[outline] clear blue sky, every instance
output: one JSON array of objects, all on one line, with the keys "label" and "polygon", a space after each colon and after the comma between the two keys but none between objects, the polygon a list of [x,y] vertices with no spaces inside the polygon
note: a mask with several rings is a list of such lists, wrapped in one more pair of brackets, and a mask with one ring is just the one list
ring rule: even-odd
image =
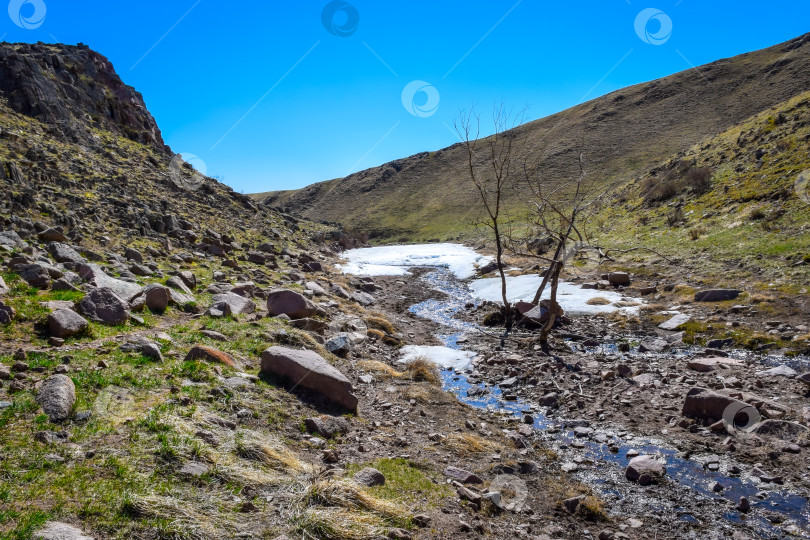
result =
[{"label": "clear blue sky", "polygon": [[[140,1],[80,0],[11,0],[10,11],[19,18],[4,17],[0,32],[5,41],[84,43],[110,58],[123,80],[140,91],[173,151],[199,156],[209,175],[217,175],[237,191],[252,192],[301,187],[420,152],[444,147],[458,141],[449,128],[460,109],[475,103],[483,110],[500,100],[517,108],[529,105],[528,118],[542,117],[628,85],[654,79],[714,60],[773,45],[810,31],[810,1],[605,0],[558,2],[536,0],[442,1],[351,0],[342,4],[304,0],[298,2],[187,0]],[[413,81],[426,81],[409,86],[418,90],[403,106],[402,92]],[[640,12],[649,7],[659,10],[645,12],[638,34],[635,23]],[[329,6],[333,15],[324,26],[324,8]]]}]

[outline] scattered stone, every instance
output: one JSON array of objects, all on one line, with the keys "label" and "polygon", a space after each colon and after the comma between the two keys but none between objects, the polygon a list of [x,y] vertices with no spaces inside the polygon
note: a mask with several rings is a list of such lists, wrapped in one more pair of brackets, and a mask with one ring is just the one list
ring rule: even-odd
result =
[{"label": "scattered stone", "polygon": [[366,467],[358,472],[353,476],[353,480],[357,483],[369,487],[380,486],[384,485],[386,480],[384,475],[378,470],[370,467]]},{"label": "scattered stone", "polygon": [[687,367],[692,370],[705,373],[715,371],[716,366],[738,366],[742,364],[740,361],[726,357],[710,357],[708,358],[698,358],[691,360],[687,363]]},{"label": "scattered stone", "polygon": [[78,271],[81,278],[96,288],[106,288],[111,290],[121,299],[128,303],[141,293],[142,287],[138,284],[113,278],[107,275],[98,265],[92,264],[85,264],[80,266]]},{"label": "scattered stone", "polygon": [[16,311],[10,306],[5,304],[4,302],[0,301],[0,324],[6,325],[12,322],[16,316]]},{"label": "scattered stone", "polygon": [[760,436],[765,436],[774,437],[781,440],[788,441],[794,441],[810,430],[810,428],[798,423],[784,420],[770,419],[766,419],[752,428],[751,432]]},{"label": "scattered stone", "polygon": [[687,323],[691,320],[691,316],[687,314],[678,314],[664,322],[658,325],[658,328],[669,331],[673,331],[683,324]]},{"label": "scattered stone", "polygon": [[68,377],[64,375],[58,374],[50,377],[43,382],[37,394],[37,401],[44,411],[49,417],[51,422],[61,422],[69,417],[76,399],[75,386],[72,380]]},{"label": "scattered stone", "polygon": [[197,478],[201,477],[209,472],[209,468],[206,464],[195,461],[191,461],[184,464],[182,468],[180,469],[179,474],[188,477]]},{"label": "scattered stone", "polygon": [[739,511],[743,513],[747,513],[749,512],[751,508],[750,503],[747,497],[744,496],[740,497],[739,502],[736,508]]},{"label": "scattered stone", "polygon": [[697,292],[694,298],[695,302],[712,302],[732,300],[738,297],[742,291],[734,289],[710,289]]},{"label": "scattered stone", "polygon": [[322,415],[305,419],[305,425],[308,431],[312,433],[318,434],[328,439],[347,432],[349,428],[349,422],[343,417],[327,415]]},{"label": "scattered stone", "polygon": [[197,284],[197,280],[195,275],[190,271],[180,271],[177,275],[189,289],[193,290],[196,289]]},{"label": "scattered stone", "polygon": [[222,342],[228,342],[229,338],[223,334],[215,331],[209,330],[200,330],[200,334],[214,340]]},{"label": "scattered stone", "polygon": [[482,484],[483,480],[478,476],[470,471],[453,466],[449,466],[444,469],[444,475],[463,484]]},{"label": "scattered stone", "polygon": [[82,530],[71,525],[59,522],[51,521],[45,523],[44,527],[33,534],[34,540],[94,540],[93,538],[84,534]]},{"label": "scattered stone", "polygon": [[192,291],[186,284],[179,276],[171,276],[166,282],[166,286],[178,290],[187,295],[192,295]]},{"label": "scattered stone", "polygon": [[143,293],[146,307],[151,311],[157,313],[163,313],[168,307],[171,297],[171,291],[168,287],[157,284],[150,284],[144,288]]},{"label": "scattered stone", "polygon": [[74,249],[68,245],[58,242],[55,242],[48,244],[47,248],[49,252],[56,261],[60,263],[72,263],[77,265],[84,264],[88,261]]},{"label": "scattered stone", "polygon": [[608,275],[608,280],[610,284],[615,286],[628,285],[630,284],[630,275],[626,272],[610,272]]},{"label": "scattered stone", "polygon": [[639,481],[640,484],[644,485],[650,482],[642,482],[641,477],[646,476],[651,482],[664,476],[666,469],[663,463],[657,460],[652,456],[648,455],[640,455],[632,458],[628,464],[626,471],[626,479],[633,481]]},{"label": "scattered stone", "polygon": [[262,353],[261,372],[288,379],[294,386],[301,386],[318,393],[351,411],[356,410],[358,401],[354,394],[351,382],[339,371],[316,353],[312,351],[292,349],[278,346],[274,346],[267,349]]},{"label": "scattered stone", "polygon": [[115,326],[124,324],[129,317],[129,307],[128,303],[117,295],[112,289],[105,287],[92,289],[78,304],[79,308],[85,316],[94,321],[107,325]]},{"label": "scattered stone", "polygon": [[188,353],[185,358],[185,361],[196,360],[205,360],[211,362],[224,364],[234,368],[238,368],[238,365],[235,359],[229,354],[211,347],[199,345],[193,347]]},{"label": "scattered stone", "polygon": [[797,376],[798,372],[789,367],[785,365],[780,365],[766,370],[758,371],[754,374],[758,377],[782,376],[785,377],[792,378]]},{"label": "scattered stone", "polygon": [[670,348],[670,344],[666,340],[658,338],[648,339],[642,341],[639,346],[638,350],[643,353],[646,352],[651,352],[660,353],[665,351]]},{"label": "scattered stone", "polygon": [[569,513],[574,514],[579,506],[580,502],[584,499],[584,496],[578,496],[563,500],[563,505]]},{"label": "scattered stone", "polygon": [[136,249],[130,247],[125,250],[125,257],[126,259],[134,261],[138,263],[143,263],[144,259],[142,254]]},{"label": "scattered stone", "polygon": [[326,349],[333,354],[340,357],[346,357],[352,349],[352,345],[347,335],[345,334],[340,334],[327,340],[325,344]]},{"label": "scattered stone", "polygon": [[216,317],[215,313],[221,313],[225,316],[253,313],[256,309],[256,304],[250,299],[228,291],[220,294],[216,294],[212,299],[212,303],[209,309],[209,314]]},{"label": "scattered stone", "polygon": [[298,319],[310,317],[318,313],[318,309],[316,305],[299,293],[286,289],[282,289],[269,292],[267,299],[267,308],[270,316],[286,315],[293,319]]}]

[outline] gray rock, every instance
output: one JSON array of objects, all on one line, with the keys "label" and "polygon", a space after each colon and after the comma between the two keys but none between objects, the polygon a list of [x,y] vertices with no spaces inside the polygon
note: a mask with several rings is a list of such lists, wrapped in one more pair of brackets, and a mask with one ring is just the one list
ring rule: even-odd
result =
[{"label": "gray rock", "polygon": [[0,231],[0,246],[5,246],[12,249],[17,248],[22,248],[26,246],[26,244],[18,234],[14,231],[9,230],[7,231]]},{"label": "gray rock", "polygon": [[151,276],[155,273],[152,269],[145,265],[137,263],[133,263],[129,268],[129,269],[134,275],[143,277],[147,276]]},{"label": "gray rock", "polygon": [[798,372],[789,367],[785,365],[781,365],[765,370],[756,372],[755,375],[759,377],[781,376],[791,378],[798,376]]},{"label": "gray rock", "polygon": [[167,287],[157,284],[150,284],[144,288],[143,293],[146,307],[152,311],[158,313],[163,313],[167,308],[171,299],[171,290]]},{"label": "gray rock", "polygon": [[250,299],[231,292],[224,292],[213,296],[211,305],[209,309],[209,313],[220,312],[226,316],[230,315],[249,314],[254,312],[256,308],[256,304]]},{"label": "gray rock", "polygon": [[709,289],[695,293],[694,301],[699,302],[709,302],[733,300],[733,299],[737,298],[742,291],[734,289]]},{"label": "gray rock", "polygon": [[367,467],[357,472],[353,477],[353,480],[358,484],[369,487],[380,486],[384,485],[386,480],[384,475],[378,470],[371,467]]},{"label": "gray rock", "polygon": [[143,255],[137,250],[133,248],[126,248],[125,255],[126,259],[134,261],[138,263],[143,263]]},{"label": "gray rock", "polygon": [[8,324],[12,322],[16,316],[15,310],[10,306],[5,304],[4,302],[0,301],[0,324]]},{"label": "gray rock", "polygon": [[56,261],[60,263],[64,263],[83,264],[87,262],[85,258],[76,251],[75,249],[68,245],[60,242],[53,242],[47,245],[47,250]]},{"label": "gray rock", "polygon": [[184,463],[179,472],[180,475],[192,478],[197,478],[201,477],[209,472],[209,468],[206,464],[194,461]]},{"label": "gray rock", "polygon": [[128,302],[119,297],[112,289],[105,287],[92,289],[79,303],[78,306],[82,313],[91,320],[107,325],[114,326],[124,324],[130,316]]},{"label": "gray rock", "polygon": [[336,416],[326,415],[322,415],[305,419],[305,426],[309,432],[323,436],[325,438],[329,439],[341,434],[345,434],[349,428],[349,423],[345,418]]},{"label": "gray rock", "polygon": [[47,288],[49,285],[51,280],[51,276],[46,265],[41,263],[33,263],[16,267],[16,271],[23,280],[27,282],[30,286],[38,288]]},{"label": "gray rock", "polygon": [[188,288],[192,290],[196,289],[197,284],[197,280],[195,275],[190,271],[180,271],[177,275],[185,284]]},{"label": "gray rock", "polygon": [[630,275],[626,272],[610,272],[608,275],[608,280],[611,284],[615,286],[624,285],[630,285]]},{"label": "gray rock", "polygon": [[658,338],[648,339],[642,341],[639,346],[639,352],[654,352],[659,353],[668,350],[671,346],[666,340]]},{"label": "gray rock", "polygon": [[57,374],[50,377],[43,382],[37,394],[37,401],[52,422],[57,422],[65,420],[69,417],[74,404],[76,400],[75,387],[73,381],[65,375]]},{"label": "gray rock", "polygon": [[137,284],[121,280],[108,276],[98,265],[92,264],[80,265],[78,272],[84,281],[95,287],[111,289],[118,297],[128,303],[141,293],[142,287]]},{"label": "gray rock", "polygon": [[657,327],[663,330],[674,331],[677,327],[690,321],[692,316],[685,314],[678,314],[661,324]]},{"label": "gray rock", "polygon": [[783,420],[767,419],[755,426],[750,432],[760,436],[765,436],[777,438],[786,441],[795,441],[805,433],[807,433],[809,429],[805,426],[796,422],[787,421]]},{"label": "gray rock", "polygon": [[0,295],[3,295],[9,292],[10,289],[7,286],[1,275],[0,278]]},{"label": "gray rock", "polygon": [[178,276],[172,276],[166,281],[166,285],[171,288],[178,290],[183,293],[189,295],[193,294],[191,290],[182,279]]},{"label": "gray rock", "polygon": [[89,325],[88,321],[73,311],[68,309],[59,309],[49,314],[47,321],[48,329],[50,335],[59,338],[69,337],[83,332],[87,329]]},{"label": "gray rock", "polygon": [[633,481],[640,481],[641,484],[649,483],[641,480],[643,476],[647,476],[652,481],[660,478],[664,476],[666,471],[665,464],[657,460],[653,456],[647,455],[640,455],[631,459],[626,470],[626,479]]},{"label": "gray rock", "polygon": [[472,472],[464,469],[453,466],[449,466],[444,469],[444,475],[463,484],[480,484],[484,482],[479,476]]},{"label": "gray rock", "polygon": [[375,301],[374,297],[370,294],[360,291],[356,291],[351,295],[351,299],[360,304],[366,306],[373,304]]},{"label": "gray rock", "polygon": [[342,357],[346,357],[351,350],[353,348],[349,338],[346,334],[340,334],[327,340],[325,344],[326,349],[333,354]]},{"label": "gray rock", "polygon": [[267,308],[270,316],[286,315],[293,319],[307,318],[317,314],[319,310],[316,305],[302,295],[294,291],[286,289],[270,291],[267,298]]},{"label": "gray rock", "polygon": [[352,411],[356,411],[358,402],[357,397],[352,393],[353,389],[351,382],[339,371],[316,353],[312,351],[291,349],[284,347],[274,346],[267,349],[262,353],[261,372],[287,379],[295,386],[300,386],[320,394],[327,399]]},{"label": "gray rock", "polygon": [[327,294],[326,290],[314,281],[310,281],[305,283],[305,288],[310,291],[316,295],[322,296]]},{"label": "gray rock", "polygon": [[33,540],[94,540],[93,538],[84,534],[82,530],[71,525],[59,522],[51,521],[45,523],[44,527],[33,534]]}]

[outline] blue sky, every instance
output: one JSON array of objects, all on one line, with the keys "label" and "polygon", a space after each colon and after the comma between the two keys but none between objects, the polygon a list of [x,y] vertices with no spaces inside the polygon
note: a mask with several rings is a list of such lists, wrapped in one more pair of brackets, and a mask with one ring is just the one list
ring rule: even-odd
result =
[{"label": "blue sky", "polygon": [[173,151],[198,156],[192,162],[242,193],[295,188],[457,142],[451,126],[460,109],[475,105],[487,111],[497,100],[517,109],[528,106],[528,119],[545,116],[614,90],[722,58],[773,45],[810,31],[810,1],[605,0],[558,2],[536,0],[442,1],[247,1],[232,3],[210,0],[117,1],[101,0],[12,0],[0,29],[4,41],[85,43],[109,58],[124,81],[140,91]]}]

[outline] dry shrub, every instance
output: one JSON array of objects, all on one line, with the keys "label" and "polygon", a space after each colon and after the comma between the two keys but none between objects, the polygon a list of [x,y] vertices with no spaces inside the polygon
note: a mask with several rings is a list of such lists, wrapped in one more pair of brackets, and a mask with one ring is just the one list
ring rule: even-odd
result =
[{"label": "dry shrub", "polygon": [[420,356],[413,359],[406,365],[406,373],[408,378],[416,382],[426,382],[438,386],[442,384],[436,364],[425,357]]},{"label": "dry shrub", "polygon": [[365,360],[357,363],[357,367],[372,372],[381,376],[384,378],[402,378],[405,374],[405,372],[399,372],[392,367],[380,361],[375,361]]},{"label": "dry shrub", "polygon": [[587,303],[585,304],[592,305],[609,305],[611,302],[607,299],[603,297],[594,297],[585,302]]},{"label": "dry shrub", "polygon": [[237,451],[238,455],[243,458],[263,463],[273,469],[280,471],[309,472],[313,467],[309,464],[301,461],[288,449],[280,445],[271,445],[256,441],[250,441],[237,445]]},{"label": "dry shrub", "polygon": [[657,304],[645,304],[639,307],[640,312],[658,312],[666,310],[668,308],[665,305],[656,303]]},{"label": "dry shrub", "polygon": [[370,513],[358,512],[340,508],[333,508],[315,507],[305,509],[292,519],[298,531],[304,534],[306,538],[314,538],[328,540],[370,540],[384,537],[385,524],[383,519]]},{"label": "dry shrub", "polygon": [[485,439],[477,435],[468,433],[457,434],[455,433],[449,435],[441,441],[442,445],[453,452],[457,455],[463,457],[473,454],[481,454],[496,451],[502,447],[494,442]]},{"label": "dry shrub", "polygon": [[370,329],[375,329],[383,332],[387,334],[392,335],[397,332],[392,323],[380,316],[373,316],[365,317],[364,321]]},{"label": "dry shrub", "polygon": [[325,479],[315,481],[309,489],[309,502],[327,506],[335,506],[354,510],[369,511],[383,517],[398,520],[406,520],[409,516],[408,511],[400,505],[373,496],[353,481],[342,479]]}]

